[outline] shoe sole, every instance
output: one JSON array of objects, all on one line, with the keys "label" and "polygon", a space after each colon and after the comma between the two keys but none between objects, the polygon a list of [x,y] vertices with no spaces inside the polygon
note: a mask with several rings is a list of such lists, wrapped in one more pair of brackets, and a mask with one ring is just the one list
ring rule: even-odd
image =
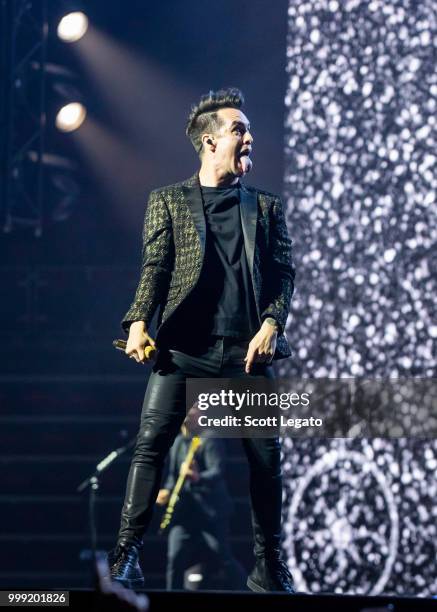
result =
[{"label": "shoe sole", "polygon": [[267,590],[263,588],[255,582],[249,577],[247,580],[247,587],[251,590],[255,592],[265,593]]},{"label": "shoe sole", "polygon": [[114,578],[112,578],[113,582],[116,582],[120,584],[126,588],[129,589],[133,590],[141,588],[144,586],[144,580],[142,579],[128,580],[122,580]]},{"label": "shoe sole", "polygon": [[[251,590],[255,592],[263,593],[272,592],[282,593],[285,591],[269,591],[265,589],[252,580],[249,576],[247,582],[247,587]],[[293,593],[288,592],[289,595],[302,594],[306,594],[303,592],[291,592]]]}]

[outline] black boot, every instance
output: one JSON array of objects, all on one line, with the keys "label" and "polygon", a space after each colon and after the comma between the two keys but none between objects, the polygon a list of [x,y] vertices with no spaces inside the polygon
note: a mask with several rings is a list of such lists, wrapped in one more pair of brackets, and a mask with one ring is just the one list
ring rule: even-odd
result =
[{"label": "black boot", "polygon": [[280,501],[280,492],[276,496],[276,508],[273,503],[271,513],[265,511],[261,514],[258,507],[258,514],[252,509],[252,522],[254,538],[254,552],[256,564],[247,581],[247,586],[252,590],[258,592],[266,592],[277,591],[292,594],[296,593],[292,577],[285,562],[282,558],[281,553]]},{"label": "black boot", "polygon": [[277,591],[292,594],[296,593],[292,577],[285,562],[279,557],[268,558],[264,557],[257,557],[255,567],[249,576],[247,581],[247,585],[252,591],[259,592],[272,592]]},{"label": "black boot", "polygon": [[141,588],[144,584],[144,577],[138,561],[139,552],[136,546],[131,545],[129,546],[118,546],[112,551],[108,552],[108,562],[110,569],[110,576],[113,581],[120,583],[127,588],[132,589]]}]

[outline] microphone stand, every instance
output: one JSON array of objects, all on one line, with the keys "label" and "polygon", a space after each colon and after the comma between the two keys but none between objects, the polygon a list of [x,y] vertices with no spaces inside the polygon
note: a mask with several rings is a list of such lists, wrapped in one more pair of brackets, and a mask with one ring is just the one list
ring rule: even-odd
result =
[{"label": "microphone stand", "polygon": [[97,465],[94,472],[81,483],[77,488],[77,492],[80,493],[89,487],[89,500],[88,504],[90,536],[91,540],[91,548],[94,561],[96,563],[97,543],[96,503],[97,501],[97,496],[100,486],[99,476],[110,467],[114,461],[124,454],[135,445],[136,439],[135,435],[127,444],[112,451],[103,459]]}]

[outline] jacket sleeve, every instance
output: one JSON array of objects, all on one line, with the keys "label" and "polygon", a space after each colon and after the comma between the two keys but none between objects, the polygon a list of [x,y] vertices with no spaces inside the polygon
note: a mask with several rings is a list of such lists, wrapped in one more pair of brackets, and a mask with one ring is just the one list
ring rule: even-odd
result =
[{"label": "jacket sleeve", "polygon": [[284,331],[294,289],[295,270],[292,259],[292,242],[289,236],[284,214],[282,201],[278,198],[274,202],[271,210],[269,252],[270,256],[270,260],[268,268],[269,272],[269,303],[265,309],[261,312],[261,320],[270,317],[274,318],[278,323],[280,335]]},{"label": "jacket sleeve", "polygon": [[161,191],[154,191],[150,193],[145,215],[143,230],[142,262],[140,278],[133,301],[121,324],[123,329],[127,332],[132,322],[137,321],[145,321],[147,328],[150,324],[157,307],[166,298],[174,260],[174,249],[171,217]]}]

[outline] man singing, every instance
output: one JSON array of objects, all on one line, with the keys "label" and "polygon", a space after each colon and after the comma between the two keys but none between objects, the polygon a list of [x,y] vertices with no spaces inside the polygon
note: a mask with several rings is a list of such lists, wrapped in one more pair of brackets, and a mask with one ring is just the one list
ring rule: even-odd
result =
[{"label": "man singing", "polygon": [[[126,353],[141,364],[150,361],[145,349],[155,348],[159,351],[148,382],[143,404],[140,427],[129,473],[117,545],[109,556],[112,579],[132,588],[140,587],[145,582],[137,559],[143,536],[149,524],[160,484],[164,460],[185,418],[185,382],[187,378],[202,377],[212,378],[273,377],[272,360],[291,356],[284,330],[294,286],[291,246],[280,197],[243,184],[240,179],[250,171],[253,140],[248,119],[242,111],[243,95],[238,89],[230,88],[206,94],[190,112],[186,132],[201,159],[200,171],[186,181],[153,191],[150,195],[144,222],[141,275],[133,302],[121,325],[129,332]],[[280,554],[282,489],[279,440],[275,438],[244,438],[242,442],[249,464],[255,566],[247,581],[248,587],[258,592],[278,591],[294,593],[292,578]],[[151,338],[149,326],[159,306],[156,339]]]}]

